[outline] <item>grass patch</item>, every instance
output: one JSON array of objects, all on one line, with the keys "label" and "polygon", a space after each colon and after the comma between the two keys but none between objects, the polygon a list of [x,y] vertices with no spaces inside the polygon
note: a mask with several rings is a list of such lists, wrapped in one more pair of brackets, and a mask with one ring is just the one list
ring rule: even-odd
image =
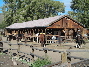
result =
[{"label": "grass patch", "polygon": [[20,62],[25,63],[32,67],[41,67],[45,65],[53,63],[48,59],[50,58],[46,57],[44,60],[39,58],[32,63],[33,62],[27,62],[26,60],[22,59],[18,59],[18,61],[22,61]]},{"label": "grass patch", "polygon": [[44,58],[44,60],[39,58],[35,61],[33,63],[31,66],[34,67],[41,67],[45,65],[53,63],[49,60],[48,56],[45,60]]}]

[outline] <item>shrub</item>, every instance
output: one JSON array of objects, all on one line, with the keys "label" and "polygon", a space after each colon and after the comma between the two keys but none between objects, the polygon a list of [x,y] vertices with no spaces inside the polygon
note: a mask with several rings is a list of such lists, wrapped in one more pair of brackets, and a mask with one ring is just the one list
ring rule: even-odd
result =
[{"label": "shrub", "polygon": [[49,64],[51,64],[51,61],[47,58],[43,60],[44,59],[40,59],[38,58],[37,60],[33,62],[32,67],[39,67]]}]

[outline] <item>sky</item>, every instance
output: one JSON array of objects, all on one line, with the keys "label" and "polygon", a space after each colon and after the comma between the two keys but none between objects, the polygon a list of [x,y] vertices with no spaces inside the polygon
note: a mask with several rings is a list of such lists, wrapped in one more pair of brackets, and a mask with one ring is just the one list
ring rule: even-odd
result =
[{"label": "sky", "polygon": [[71,1],[73,0],[54,0],[57,1],[63,2],[66,7],[65,8],[65,13],[62,13],[62,15],[68,14],[68,11],[71,11],[70,5],[71,7]]},{"label": "sky", "polygon": [[[4,3],[3,0],[0,0],[0,7],[3,6]],[[1,9],[0,8],[0,13],[2,13]]]},{"label": "sky", "polygon": [[[68,13],[68,11],[71,11],[70,5],[72,4],[70,2],[73,0],[54,0],[57,1],[63,2],[66,7],[65,8],[65,13],[60,14],[63,15],[64,15]],[[3,4],[3,0],[0,0],[0,7],[3,6],[4,2]],[[0,8],[0,13],[2,13],[1,9]]]}]

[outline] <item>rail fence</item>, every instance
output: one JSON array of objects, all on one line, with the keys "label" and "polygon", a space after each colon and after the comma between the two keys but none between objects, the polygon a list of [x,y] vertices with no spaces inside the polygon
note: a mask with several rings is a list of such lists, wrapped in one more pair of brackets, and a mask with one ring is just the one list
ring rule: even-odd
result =
[{"label": "rail fence", "polygon": [[[58,44],[59,42],[59,38],[61,43],[70,42],[74,42],[74,39],[70,38],[69,38],[65,40],[65,38],[68,36],[64,36],[54,35],[45,35],[45,38],[46,44],[52,44],[53,43]],[[30,41],[34,41],[32,42],[37,41],[35,42],[40,43],[39,38],[39,36],[24,36],[26,37],[21,39],[25,39],[24,40],[26,44],[28,40]],[[9,37],[11,36],[7,37],[7,41],[13,39],[13,37]],[[17,42],[18,42],[20,38],[16,38]]]},{"label": "rail fence", "polygon": [[70,49],[65,51],[68,53],[67,58],[69,61],[70,59],[70,63],[72,58],[75,59],[79,59],[80,61],[72,63],[71,62],[71,67],[89,67],[89,58],[85,58],[73,56],[71,56],[71,51],[72,53],[75,52],[89,52],[89,50],[70,50]]},{"label": "rail fence", "polygon": [[[9,48],[0,47],[1,48],[3,48],[3,51],[1,52],[8,54],[9,52],[9,56],[10,54],[13,58],[13,51],[16,51],[17,57],[19,57],[19,59],[22,58],[23,60],[23,58],[28,60],[30,63],[30,61],[33,62],[34,62],[35,59],[34,58],[36,57],[44,60],[47,56],[48,51],[57,52],[61,54],[65,53],[64,52],[64,51],[57,50],[45,48],[42,48],[40,49],[36,47],[31,46],[33,45],[25,44],[21,43],[13,44],[8,41],[0,41],[0,42],[7,43],[9,46]],[[22,44],[23,45],[25,46],[30,48],[29,49],[31,48],[31,51],[29,53],[23,52],[20,50]],[[37,51],[36,50],[45,52],[44,53],[44,55],[45,57],[40,56],[34,53],[34,51]],[[63,59],[62,61],[56,62],[46,66],[48,66],[48,67],[52,66],[56,64],[57,64],[61,63],[60,64],[65,61]],[[12,45],[17,45],[19,47],[16,49],[12,48]],[[26,57],[26,55],[30,55],[32,57],[29,58],[30,57]],[[29,61],[28,59],[29,59],[31,60]],[[62,56],[61,58],[63,58]],[[22,56],[22,54],[23,54],[23,55]]]},{"label": "rail fence", "polygon": [[[52,52],[58,52],[58,53],[61,53],[61,61],[58,62],[55,62],[56,63],[49,64],[42,67],[55,67],[56,66],[57,67],[58,66],[58,67],[67,67],[67,66],[70,66],[70,67],[89,67],[89,59],[86,58],[82,58],[82,57],[75,57],[75,56],[71,56],[71,52],[89,52],[89,50],[71,50],[71,49],[66,50],[66,52],[63,51],[60,51],[61,50],[49,49],[49,48],[41,48],[40,50],[39,48],[36,47],[33,47],[33,45],[29,45],[29,44],[17,43],[17,44],[13,44],[8,41],[0,41],[0,42],[7,43],[9,45],[9,48],[0,47],[0,48],[3,48],[3,51],[1,52],[6,53],[6,54],[9,53],[11,56],[13,56],[13,50],[16,50],[17,54],[18,57],[23,59],[25,57],[25,59],[27,59],[30,62],[31,61],[34,62],[35,59],[34,59],[36,57],[41,59],[45,59],[46,56],[47,56],[48,51],[52,51]],[[29,53],[23,52],[20,49],[22,44],[23,45],[28,47],[31,48],[31,51]],[[40,56],[34,53],[34,51],[39,50],[39,51],[43,51],[45,53],[45,57]],[[71,60],[73,57],[74,59],[78,59],[82,61],[78,61],[79,62],[71,63]],[[17,45],[18,47],[17,49],[14,49],[12,48],[12,45]],[[25,55],[30,55],[31,56],[30,58],[25,56]],[[67,64],[64,64],[64,63],[67,63]],[[22,55],[22,54],[24,54]],[[55,55],[55,54],[54,54]],[[55,56],[56,57],[56,56]]]}]

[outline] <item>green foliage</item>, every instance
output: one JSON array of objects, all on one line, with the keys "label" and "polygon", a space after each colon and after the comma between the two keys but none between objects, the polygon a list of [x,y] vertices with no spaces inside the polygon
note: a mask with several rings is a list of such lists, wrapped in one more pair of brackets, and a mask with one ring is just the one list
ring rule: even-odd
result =
[{"label": "green foliage", "polygon": [[4,16],[1,12],[0,15],[0,22],[1,24],[4,18]]},{"label": "green foliage", "polygon": [[38,59],[35,61],[34,62],[32,65],[32,67],[41,67],[48,64],[51,64],[51,61],[47,58],[43,60],[42,59]]},{"label": "green foliage", "polygon": [[0,23],[0,29],[4,29],[7,25],[4,23]]},{"label": "green foliage", "polygon": [[76,20],[84,25],[86,26],[84,27],[89,27],[89,22],[88,24],[89,20],[89,0],[72,0],[71,9],[74,11],[69,11],[68,13],[72,18],[76,19]]},{"label": "green foliage", "polygon": [[43,18],[48,18],[46,17],[54,16],[58,15],[59,12],[64,12],[64,7],[65,9],[64,3],[58,2],[60,1],[48,0],[3,0],[5,4],[2,8],[2,9],[4,16],[4,23],[8,24],[6,25],[8,26],[14,23],[21,23],[26,21],[35,20]]}]

